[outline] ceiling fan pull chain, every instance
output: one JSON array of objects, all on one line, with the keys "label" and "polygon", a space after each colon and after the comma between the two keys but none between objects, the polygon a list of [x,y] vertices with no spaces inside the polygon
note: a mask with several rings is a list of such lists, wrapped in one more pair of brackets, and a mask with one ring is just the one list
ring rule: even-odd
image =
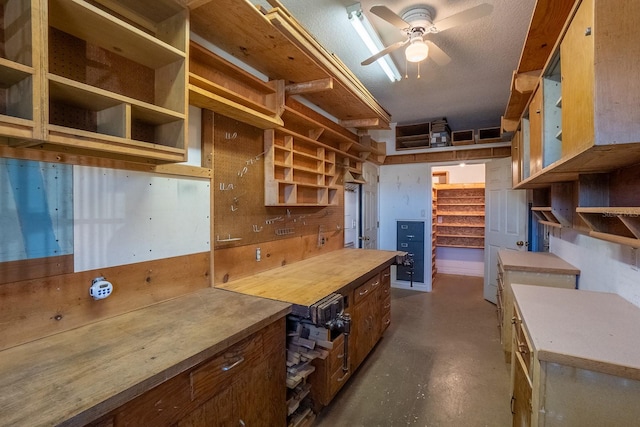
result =
[{"label": "ceiling fan pull chain", "polygon": [[405,56],[405,79],[408,79],[408,62]]},{"label": "ceiling fan pull chain", "polygon": [[418,62],[417,65],[417,78],[418,80],[421,76],[420,75],[420,62]]}]

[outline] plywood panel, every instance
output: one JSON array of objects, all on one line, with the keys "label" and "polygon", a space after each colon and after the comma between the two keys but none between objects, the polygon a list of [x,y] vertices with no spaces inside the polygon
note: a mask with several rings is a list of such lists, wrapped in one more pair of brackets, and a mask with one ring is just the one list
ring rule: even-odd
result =
[{"label": "plywood panel", "polygon": [[343,230],[344,223],[343,208],[343,189],[339,186],[338,204],[330,207],[265,207],[264,166],[265,168],[264,134],[262,130],[228,117],[216,115],[213,135],[214,141],[214,207],[215,211],[214,246],[216,250],[259,244],[264,242],[312,236],[317,242],[323,236],[327,238]]},{"label": "plywood panel", "polygon": [[73,253],[73,225],[72,168],[66,165],[13,159],[0,159],[0,232],[2,243],[0,247],[0,262],[68,255]]},{"label": "plywood panel", "polygon": [[210,241],[209,179],[176,178],[141,172],[74,166],[74,229],[75,271],[82,271],[209,251]]},{"label": "plywood panel", "polygon": [[[128,312],[204,288],[210,286],[209,252],[191,255],[123,266],[55,276],[0,285],[0,299],[2,306],[0,313],[0,349],[27,342]],[[88,295],[92,279],[102,275],[113,284],[114,290],[109,298],[97,302]]]}]

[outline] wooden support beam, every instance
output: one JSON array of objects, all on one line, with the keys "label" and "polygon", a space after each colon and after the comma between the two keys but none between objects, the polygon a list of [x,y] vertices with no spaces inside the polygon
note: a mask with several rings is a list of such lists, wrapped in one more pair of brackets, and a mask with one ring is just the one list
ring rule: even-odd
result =
[{"label": "wooden support beam", "polygon": [[340,124],[344,127],[349,128],[356,128],[360,129],[375,128],[380,128],[381,126],[380,120],[377,118],[368,118],[364,119],[358,119],[344,120],[340,120]]},{"label": "wooden support beam", "polygon": [[514,132],[517,130],[519,123],[519,119],[507,118],[506,119],[503,115],[501,118],[501,128],[503,132]]},{"label": "wooden support beam", "polygon": [[314,129],[308,131],[309,138],[310,138],[314,140],[318,140],[320,136],[321,136],[325,129],[323,128],[318,128]]},{"label": "wooden support beam", "polygon": [[293,84],[285,85],[285,93],[288,95],[302,94],[309,93],[320,92],[329,90],[333,89],[334,83],[334,78],[326,78],[317,80]]},{"label": "wooden support beam", "polygon": [[542,70],[535,70],[531,71],[522,73],[514,73],[514,87],[516,91],[524,94],[527,93],[533,92],[533,91],[538,83]]}]

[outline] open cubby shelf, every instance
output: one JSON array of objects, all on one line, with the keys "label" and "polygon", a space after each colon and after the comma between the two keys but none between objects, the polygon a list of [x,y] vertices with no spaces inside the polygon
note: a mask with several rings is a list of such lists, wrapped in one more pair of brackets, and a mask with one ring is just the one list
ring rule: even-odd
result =
[{"label": "open cubby shelf", "polygon": [[267,129],[264,134],[265,162],[265,206],[321,206],[338,205],[340,201],[341,190],[336,173],[336,152],[318,142],[304,138],[299,138],[287,133]]},{"label": "open cubby shelf", "polygon": [[436,184],[434,193],[435,203],[435,245],[441,247],[470,248],[476,249],[484,247],[484,227],[485,223],[484,184]]},{"label": "open cubby shelf", "polygon": [[597,238],[625,245],[631,246],[635,248],[640,248],[640,207],[579,207],[575,210],[581,218],[586,222],[590,229],[590,235]]}]

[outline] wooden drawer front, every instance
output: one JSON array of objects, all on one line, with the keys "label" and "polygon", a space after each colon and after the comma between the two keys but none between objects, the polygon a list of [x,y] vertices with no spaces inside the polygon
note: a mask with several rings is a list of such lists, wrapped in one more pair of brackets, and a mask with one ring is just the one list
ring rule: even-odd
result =
[{"label": "wooden drawer front", "polygon": [[328,359],[328,365],[329,373],[332,374],[337,370],[343,368],[344,346],[344,335],[340,334],[333,342],[333,348],[330,352]]},{"label": "wooden drawer front", "polygon": [[532,378],[531,372],[532,360],[532,350],[529,339],[523,326],[521,316],[516,306],[514,306],[514,339],[515,349],[520,355],[526,368],[526,373],[530,382]]},{"label": "wooden drawer front", "polygon": [[354,304],[357,304],[369,295],[376,289],[380,286],[381,281],[380,280],[380,275],[376,275],[370,279],[362,285],[355,289],[354,294]]},{"label": "wooden drawer front", "polygon": [[331,375],[329,387],[329,393],[332,398],[341,388],[345,383],[350,376],[351,371],[344,372],[341,368],[338,369]]},{"label": "wooden drawer front", "polygon": [[206,400],[231,384],[238,372],[242,371],[244,365],[250,365],[252,361],[260,357],[263,350],[262,339],[262,333],[257,333],[245,339],[209,361],[205,362],[203,365],[191,372],[191,396],[192,400]]},{"label": "wooden drawer front", "polygon": [[388,267],[383,270],[382,270],[380,274],[383,287],[388,286],[386,287],[390,287],[391,282],[390,281],[391,272],[390,271],[390,267]]},{"label": "wooden drawer front", "polygon": [[392,296],[388,295],[385,297],[383,297],[383,300],[381,308],[381,315],[383,316],[391,312],[391,297]]},{"label": "wooden drawer front", "polygon": [[391,316],[390,312],[387,313],[382,315],[381,324],[381,333],[385,331],[388,327],[390,324],[391,320]]}]

